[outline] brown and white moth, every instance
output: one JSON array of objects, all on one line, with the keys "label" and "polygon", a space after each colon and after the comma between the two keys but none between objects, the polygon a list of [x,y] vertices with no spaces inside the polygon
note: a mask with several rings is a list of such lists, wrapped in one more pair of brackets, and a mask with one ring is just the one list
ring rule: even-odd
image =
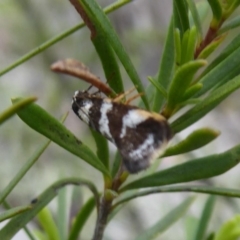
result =
[{"label": "brown and white moth", "polygon": [[124,96],[124,93],[115,99],[105,98],[98,95],[88,93],[88,91],[76,91],[73,97],[72,108],[76,115],[93,129],[99,132],[110,141],[115,144],[119,151],[126,169],[131,173],[136,173],[150,166],[151,161],[157,158],[162,153],[164,145],[171,139],[171,131],[167,121],[162,115],[144,110],[137,107],[120,102]]}]

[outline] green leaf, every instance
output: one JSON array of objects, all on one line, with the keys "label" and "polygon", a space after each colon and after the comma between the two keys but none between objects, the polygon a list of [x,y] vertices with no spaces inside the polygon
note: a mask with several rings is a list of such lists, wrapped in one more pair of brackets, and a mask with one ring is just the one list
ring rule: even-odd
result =
[{"label": "green leaf", "polygon": [[167,96],[165,93],[167,89],[172,78],[174,66],[175,64],[175,49],[174,36],[173,21],[171,18],[171,21],[169,25],[167,36],[163,50],[163,52],[160,64],[159,71],[157,78],[157,81],[152,82],[149,77],[149,80],[155,85],[160,86],[160,89],[157,88],[154,94],[154,100],[153,104],[152,111],[159,112]]},{"label": "green leaf", "polygon": [[59,240],[65,240],[67,237],[68,233],[68,229],[69,223],[68,224],[69,214],[69,210],[70,208],[67,199],[68,198],[67,189],[65,188],[63,188],[59,190],[59,193],[57,198],[58,202],[57,207],[57,224],[59,235]]},{"label": "green leaf", "polygon": [[162,193],[184,192],[193,192],[200,193],[209,194],[228,197],[233,197],[240,198],[240,190],[238,189],[234,189],[222,188],[205,186],[199,185],[201,186],[186,185],[182,185],[180,186],[174,186],[156,187],[152,188],[149,190],[145,190],[137,191],[136,189],[132,190],[124,191],[126,192],[121,193],[117,199],[117,202],[113,205],[112,209],[118,208],[129,201],[139,197]]},{"label": "green leaf", "polygon": [[54,240],[59,240],[60,238],[57,228],[57,227],[54,221],[50,211],[47,207],[45,207],[38,213],[37,218],[41,226],[44,230],[44,231],[47,235],[49,239]]},{"label": "green leaf", "polygon": [[240,76],[238,76],[233,79],[220,87],[214,91],[210,94],[198,104],[194,107],[188,111],[172,123],[171,126],[172,130],[176,133],[181,131],[187,127],[194,123],[204,116],[214,108],[222,101],[234,91],[240,87]]},{"label": "green leaf", "polygon": [[94,185],[90,182],[82,179],[76,178],[66,178],[68,179],[63,179],[57,182],[52,185],[46,190],[37,198],[32,201],[32,207],[29,211],[25,212],[20,215],[15,217],[8,222],[0,231],[0,239],[12,239],[13,236],[28,223],[33,218],[37,215],[39,211],[45,207],[57,194],[59,189],[65,186],[70,184],[77,185],[84,185],[88,187],[93,193],[95,197],[95,200],[98,201],[98,194],[97,190]]},{"label": "green leaf", "polygon": [[185,32],[183,36],[182,45],[182,51],[181,49],[182,54],[181,65],[190,61],[194,59],[194,55],[195,47],[196,43],[197,35],[196,27],[194,25],[193,27]]},{"label": "green leaf", "polygon": [[194,1],[195,0],[187,0],[187,1],[192,18],[193,18],[194,24],[196,26],[197,32],[199,37],[198,37],[200,41],[202,38],[202,26],[199,14],[197,9],[196,4]]},{"label": "green leaf", "polygon": [[41,155],[49,145],[51,141],[49,140],[48,140],[36,151],[22,167],[18,172],[11,180],[9,184],[4,189],[1,193],[0,196],[0,203],[2,203],[6,198],[9,194],[20,181],[25,175],[28,171],[39,158]]},{"label": "green leaf", "polygon": [[[57,144],[73,154],[81,158],[88,163],[108,176],[110,174],[102,163],[90,149],[80,141],[63,125],[39,106],[35,104],[31,104],[18,112],[19,117],[29,126],[35,130],[48,138]],[[12,102],[16,102],[20,99],[16,99]]]},{"label": "green leaf", "polygon": [[222,43],[226,36],[226,34],[222,34],[224,35],[221,35],[216,38],[209,44],[202,50],[204,51],[201,51],[197,58],[200,59],[205,59],[212,53],[216,50],[218,46]]},{"label": "green leaf", "polygon": [[184,101],[190,98],[195,95],[198,91],[200,91],[203,86],[202,83],[197,83],[193,85],[188,88],[185,92],[183,96],[183,99]]},{"label": "green leaf", "polygon": [[213,21],[212,19],[211,25],[212,27],[217,28],[218,25],[222,18],[222,8],[218,0],[208,0],[208,2],[211,8],[213,16]]},{"label": "green leaf", "polygon": [[97,31],[98,32],[94,38],[92,38],[92,41],[94,45],[99,57],[100,57],[107,81],[110,86],[116,93],[120,93],[124,92],[124,89],[119,67],[114,53],[108,41],[105,41],[105,38],[103,32],[102,34],[99,28]]},{"label": "green leaf", "polygon": [[20,206],[12,208],[9,210],[2,212],[1,211],[0,218],[0,222],[4,221],[5,220],[16,216],[23,213],[24,212],[28,211],[32,208],[31,205],[28,205],[24,206]]},{"label": "green leaf", "polygon": [[14,104],[10,107],[0,114],[0,124],[1,124],[5,121],[11,117],[15,114],[21,109],[27,106],[33,102],[37,100],[37,98],[35,97],[30,97],[28,98],[22,99],[18,102]]},{"label": "green leaf", "polygon": [[154,239],[165,231],[170,227],[178,220],[184,215],[191,205],[193,201],[196,198],[192,197],[189,197],[178,206],[176,207],[167,214],[151,227],[140,234],[135,240],[150,240]]},{"label": "green leaf", "polygon": [[224,24],[220,29],[218,32],[218,34],[221,34],[233,29],[239,27],[240,25],[240,17],[239,15],[230,20],[224,23]]},{"label": "green leaf", "polygon": [[210,195],[207,200],[204,207],[197,229],[195,236],[193,239],[194,240],[204,240],[207,229],[210,219],[211,216],[214,208],[215,202],[215,196],[212,196]]},{"label": "green leaf", "polygon": [[237,50],[240,46],[240,34],[236,36],[227,46],[218,57],[215,58],[212,63],[210,63],[200,76],[199,79],[201,79],[212,70],[223,61],[229,56]]},{"label": "green leaf", "polygon": [[[159,94],[160,97],[160,94],[163,98],[164,96],[164,99],[167,99],[167,92],[162,85],[159,84],[161,83],[155,82],[157,81],[152,78],[153,77],[148,77],[148,79],[156,89]],[[157,110],[156,111],[157,113]]]},{"label": "green leaf", "polygon": [[214,239],[215,240],[238,240],[240,236],[240,229],[239,225],[240,221],[240,214],[236,215],[231,219],[225,223],[224,224],[217,233]]},{"label": "green leaf", "polygon": [[[210,10],[209,5],[207,2],[208,1],[200,1],[196,2],[192,0],[194,3],[196,7],[200,21],[200,23],[201,27],[203,22],[204,23],[206,19],[209,15]],[[189,17],[190,26],[193,26],[194,25],[198,28],[197,24],[195,24],[195,20],[193,20],[191,14]],[[191,12],[193,11],[191,9],[190,6],[189,7]],[[201,39],[200,40],[199,38],[198,43],[200,43]]]},{"label": "green leaf", "polygon": [[89,217],[95,206],[95,202],[94,198],[90,198],[84,205],[81,209],[77,215],[72,227],[70,233],[68,240],[77,240],[79,236],[84,225]]},{"label": "green leaf", "polygon": [[[9,194],[19,182],[33,165],[39,158],[41,155],[49,145],[51,141],[48,140],[38,149],[22,167],[15,176],[16,177],[13,177],[9,184],[2,191],[0,195],[0,204],[4,201]],[[67,116],[67,114],[66,114],[61,118],[61,122],[64,122]]]},{"label": "green leaf", "polygon": [[91,19],[91,24],[95,25],[97,29],[101,29],[104,35],[106,42],[107,40],[115,52],[125,69],[136,88],[139,93],[143,93],[141,97],[147,109],[149,109],[149,106],[148,101],[145,94],[145,90],[139,77],[136,71],[134,66],[131,61],[127,53],[123,47],[115,31],[110,23],[108,19],[98,4],[93,0],[78,0],[79,4],[84,8],[84,10]]},{"label": "green leaf", "polygon": [[174,37],[175,49],[176,61],[176,65],[179,66],[181,65],[182,51],[180,31],[179,29],[174,29]]},{"label": "green leaf", "polygon": [[122,161],[119,151],[117,151],[114,158],[112,169],[111,174],[111,175],[113,179],[116,175],[118,171],[120,166],[121,166]]},{"label": "green leaf", "polygon": [[[92,25],[91,22],[95,20],[95,16],[90,13],[92,12],[88,12],[89,15],[87,17],[87,13],[79,9],[81,9],[81,5],[79,4],[75,6],[77,10],[82,17],[91,32],[91,39],[94,46],[100,58],[105,74],[108,83],[113,90],[117,93],[125,92],[124,91],[123,84],[118,64],[113,50],[111,46],[107,40],[106,42],[106,38],[104,33],[100,27],[99,29],[99,25]],[[77,4],[77,2],[74,3]]]},{"label": "green leaf", "polygon": [[185,93],[190,84],[192,80],[194,75],[198,69],[206,64],[206,61],[202,60],[194,60],[196,61],[191,61],[181,66],[177,71],[170,86],[168,94],[168,100],[167,105],[165,110],[166,114],[166,116],[171,116],[172,113],[175,107],[182,101],[184,93]]},{"label": "green leaf", "polygon": [[227,171],[235,166],[239,163],[240,159],[240,145],[237,146],[223,153],[219,154],[210,155],[202,158],[192,160],[182,164],[155,173],[146,177],[141,178],[129,183],[120,190],[122,191],[138,188],[152,187],[178,183],[186,182],[213,177],[221,174]]},{"label": "green leaf", "polygon": [[188,43],[187,49],[185,50],[188,50],[184,53],[186,62],[190,61],[194,59],[194,53],[196,45],[197,35],[197,30],[195,26],[191,28],[190,28],[189,32]]},{"label": "green leaf", "polygon": [[107,169],[109,169],[109,153],[108,142],[106,138],[99,133],[91,129],[91,132],[96,144],[97,148],[97,155],[98,157]]},{"label": "green leaf", "polygon": [[185,0],[175,0],[173,1],[174,9],[174,24],[176,29],[177,27],[180,31],[181,37],[185,31],[186,32],[189,28],[188,10],[188,6]]},{"label": "green leaf", "polygon": [[162,157],[171,156],[188,152],[195,150],[202,147],[206,145],[212,141],[217,137],[219,136],[220,132],[218,131],[213,130],[209,128],[203,128],[194,131],[182,141],[179,143],[166,149],[166,150]]},{"label": "green leaf", "polygon": [[[221,55],[207,68],[206,72],[204,71],[200,81],[203,85],[202,89],[197,93],[195,97],[201,96],[210,90],[214,87],[219,83],[224,81],[225,82],[231,79],[236,76],[237,72],[235,71],[239,69],[240,59],[240,34],[235,41],[229,45]],[[236,75],[233,75],[233,71],[234,73]]]}]

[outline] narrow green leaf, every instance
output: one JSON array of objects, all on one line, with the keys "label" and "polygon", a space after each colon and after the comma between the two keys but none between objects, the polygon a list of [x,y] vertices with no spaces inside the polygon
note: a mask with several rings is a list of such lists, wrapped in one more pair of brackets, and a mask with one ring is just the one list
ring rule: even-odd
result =
[{"label": "narrow green leaf", "polygon": [[166,149],[166,150],[162,157],[170,156],[184,153],[192,151],[202,147],[206,145],[212,141],[217,137],[219,136],[220,132],[218,131],[213,130],[209,128],[203,128],[194,131],[182,141],[179,143]]},{"label": "narrow green leaf", "polygon": [[151,227],[140,234],[135,240],[150,240],[154,239],[165,231],[170,227],[178,220],[184,215],[191,205],[193,201],[196,198],[192,197],[189,197],[178,206],[176,207],[167,214]]},{"label": "narrow green leaf", "polygon": [[175,28],[178,28],[180,31],[181,35],[189,29],[188,9],[188,4],[187,6],[186,0],[175,0],[173,1],[174,9],[174,20]]},{"label": "narrow green leaf", "polygon": [[181,47],[181,59],[180,66],[183,65],[183,64],[188,62],[187,58],[186,60],[186,56],[188,45],[188,43],[190,31],[189,29],[185,32],[184,33],[182,38]]},{"label": "narrow green leaf", "polygon": [[57,227],[54,221],[50,211],[47,207],[45,207],[38,213],[37,218],[41,226],[44,230],[44,231],[47,235],[49,239],[54,240],[59,240],[60,238],[57,228]]},{"label": "narrow green leaf", "polygon": [[186,106],[189,105],[195,105],[201,102],[201,99],[199,98],[191,98],[189,99],[184,101],[178,104],[179,105],[175,108],[174,113],[181,109],[181,108]]},{"label": "narrow green leaf", "polygon": [[139,179],[129,183],[121,189],[123,191],[138,188],[152,187],[178,183],[186,182],[213,177],[221,174],[227,171],[235,166],[239,163],[240,159],[240,145],[237,146],[223,153],[219,154],[210,155],[202,158],[192,160],[187,162],[167,169]]},{"label": "narrow green leaf", "polygon": [[5,121],[11,117],[15,114],[21,109],[25,107],[33,102],[37,100],[37,98],[35,97],[30,97],[28,98],[22,99],[18,102],[14,104],[10,107],[0,114],[0,124],[1,124]]},{"label": "narrow green leaf", "polygon": [[[110,86],[116,93],[120,93],[124,92],[124,89],[121,75],[117,60],[116,59],[115,54],[112,49],[108,41],[107,42],[101,28],[98,28],[91,39],[100,58],[105,74],[107,81]],[[94,18],[94,15],[89,18]]]},{"label": "narrow green leaf", "polygon": [[113,179],[116,175],[118,171],[122,161],[121,157],[119,153],[119,151],[117,151],[115,155],[115,157],[113,163],[111,174],[111,175]]},{"label": "narrow green leaf", "polygon": [[199,14],[197,9],[196,4],[194,1],[195,0],[187,0],[187,1],[192,18],[193,18],[194,24],[196,26],[197,32],[199,37],[198,37],[200,41],[202,38],[202,26]]},{"label": "narrow green leaf", "polygon": [[[39,106],[35,104],[31,104],[18,112],[19,117],[29,126],[35,130],[48,138],[57,144],[73,154],[81,158],[88,163],[108,176],[110,174],[102,163],[90,149],[80,141],[63,125]],[[15,98],[14,103],[19,100]]]},{"label": "narrow green leaf", "polygon": [[80,234],[83,227],[93,210],[95,206],[95,202],[94,198],[90,198],[84,205],[81,209],[77,215],[73,225],[71,229],[70,234],[68,240],[77,240]]},{"label": "narrow green leaf", "polygon": [[57,224],[59,235],[59,240],[65,240],[67,237],[68,233],[68,229],[69,223],[68,224],[69,214],[69,210],[68,212],[69,207],[67,203],[67,189],[65,188],[63,188],[59,190],[59,193],[57,198],[58,202],[57,207]]},{"label": "narrow green leaf", "polygon": [[171,19],[171,21],[169,25],[167,36],[163,50],[163,52],[160,64],[159,71],[157,78],[157,82],[155,81],[153,82],[149,79],[157,88],[154,94],[154,100],[153,104],[152,111],[159,112],[165,100],[167,95],[165,94],[168,87],[172,78],[174,66],[175,64],[175,51],[174,36],[173,19]]},{"label": "narrow green leaf", "polygon": [[[4,189],[1,193],[0,196],[0,204],[2,203],[13,189],[19,182],[24,176],[27,172],[39,158],[41,155],[49,145],[51,141],[49,140],[45,142],[36,152],[22,167],[15,176],[16,177],[13,177],[9,184]],[[66,114],[61,118],[61,122],[64,122],[67,116],[67,114]]]},{"label": "narrow green leaf", "polygon": [[188,88],[185,92],[183,96],[183,99],[184,101],[190,98],[195,95],[198,91],[201,91],[199,90],[203,87],[202,83],[197,83],[193,85]]},{"label": "narrow green leaf", "polygon": [[91,17],[92,24],[96,25],[98,29],[101,29],[103,33],[105,38],[110,44],[118,57],[136,88],[139,93],[144,93],[141,97],[147,109],[149,109],[149,106],[148,101],[146,97],[145,90],[139,77],[136,71],[134,66],[131,61],[127,53],[123,47],[115,31],[110,23],[108,19],[98,4],[93,0],[76,0],[77,1],[83,6],[85,11],[89,17]]},{"label": "narrow green leaf", "polygon": [[171,124],[172,130],[176,133],[181,131],[192,124],[197,121],[204,116],[214,108],[222,101],[234,91],[240,87],[240,76],[238,76],[233,79],[220,87],[214,91],[210,94],[198,104],[183,115]]},{"label": "narrow green leaf", "polygon": [[207,200],[204,207],[197,229],[195,237],[194,236],[193,240],[204,240],[206,236],[205,236],[210,218],[212,214],[214,208],[215,202],[215,196],[212,196],[210,195]]},{"label": "narrow green leaf", "polygon": [[[122,193],[115,204],[113,205],[113,209],[117,208],[125,203],[129,202],[129,201],[139,197],[155,194],[163,193],[184,192],[193,192],[206,194],[210,194],[219,196],[230,197],[240,198],[240,190],[238,189],[234,189],[222,188],[205,186],[199,185],[201,186],[186,185],[182,185],[180,186],[176,186],[156,187],[152,188],[149,190],[136,191],[136,189],[127,191]],[[121,196],[124,194],[124,197]]]},{"label": "narrow green leaf", "polygon": [[181,65],[182,51],[181,46],[182,48],[181,44],[181,40],[180,31],[179,29],[174,29],[174,37],[175,49],[176,61],[176,65],[179,66]]},{"label": "narrow green leaf", "polygon": [[8,185],[4,189],[1,193],[0,196],[0,203],[2,203],[6,198],[9,194],[19,182],[25,175],[28,171],[39,158],[41,155],[49,145],[51,141],[49,140],[48,140],[38,149],[22,167],[18,172],[12,179]]},{"label": "narrow green leaf", "polygon": [[45,207],[57,194],[59,189],[65,186],[70,184],[77,185],[86,185],[93,193],[95,197],[96,201],[98,201],[98,194],[97,190],[93,184],[92,183],[82,179],[76,178],[66,178],[68,179],[63,179],[57,182],[52,185],[46,190],[37,198],[32,201],[32,207],[29,211],[25,212],[20,215],[15,217],[8,222],[0,231],[0,239],[12,239],[13,236],[28,223],[31,219],[37,215],[39,211]]},{"label": "narrow green leaf", "polygon": [[240,229],[239,225],[240,219],[240,215],[238,214],[231,219],[223,224],[223,225],[218,232],[217,231],[215,238],[214,236],[214,240],[238,240],[240,236]]},{"label": "narrow green leaf", "polygon": [[202,60],[194,60],[196,61],[191,61],[181,66],[177,71],[170,86],[168,94],[168,100],[167,105],[165,110],[167,114],[165,115],[171,115],[172,112],[176,106],[180,103],[182,99],[184,94],[189,86],[192,80],[194,75],[198,69],[206,64],[206,61]]},{"label": "narrow green leaf", "polygon": [[211,8],[213,16],[213,20],[211,20],[215,22],[211,24],[214,24],[214,27],[217,27],[217,25],[220,21],[222,17],[222,8],[218,0],[208,0],[208,2]]},{"label": "narrow green leaf", "polygon": [[123,84],[121,76],[119,67],[113,51],[110,45],[104,40],[102,39],[105,39],[101,34],[101,37],[98,37],[93,40],[92,40],[100,58],[102,63],[105,74],[107,81],[110,86],[116,93],[120,93],[124,92]]},{"label": "narrow green leaf", "polygon": [[224,80],[226,81],[236,76],[232,76],[232,72],[233,72],[237,69],[239,69],[240,59],[240,42],[239,40],[238,47],[239,48],[234,48],[236,47],[235,43],[231,48],[228,48],[228,51],[224,53],[226,54],[221,55],[217,62],[213,63],[215,64],[213,65],[218,64],[214,67],[203,76],[200,81],[203,85],[202,89],[196,94],[196,97],[200,96],[204,94],[213,88],[218,83],[223,81]]},{"label": "narrow green leaf", "polygon": [[240,25],[240,17],[239,15],[230,20],[224,23],[224,24],[220,29],[218,32],[218,34],[221,34],[233,29],[239,27]]},{"label": "narrow green leaf", "polygon": [[153,85],[161,96],[163,96],[166,100],[167,98],[167,92],[163,87],[162,85],[161,85],[157,82],[151,77],[148,77],[148,79]]},{"label": "narrow green leaf", "polygon": [[194,25],[191,29],[190,27],[188,41],[187,51],[188,52],[184,53],[186,61],[186,62],[190,61],[194,59],[194,53],[196,44],[197,36],[197,30],[195,26]]},{"label": "narrow green leaf", "polygon": [[91,130],[92,135],[95,141],[97,149],[97,153],[96,151],[98,157],[107,169],[109,169],[109,153],[108,142],[106,138],[104,137],[99,133],[93,130]]},{"label": "narrow green leaf", "polygon": [[2,212],[1,211],[0,218],[0,222],[4,221],[5,220],[16,216],[23,213],[24,212],[28,211],[32,208],[31,205],[26,205],[28,206],[21,206],[12,208],[9,210]]},{"label": "narrow green leaf", "polygon": [[[218,57],[214,59],[212,63],[210,63],[200,76],[198,79],[201,79],[218,65],[233,53],[240,47],[240,34],[236,36],[227,46]],[[219,78],[221,77],[220,75]],[[211,79],[213,78],[208,78]]]},{"label": "narrow green leaf", "polygon": [[209,45],[205,47],[201,53],[199,54],[197,58],[200,59],[205,59],[212,53],[216,50],[218,46],[222,43],[226,36],[226,34],[222,34],[224,35],[221,35],[214,39]]}]

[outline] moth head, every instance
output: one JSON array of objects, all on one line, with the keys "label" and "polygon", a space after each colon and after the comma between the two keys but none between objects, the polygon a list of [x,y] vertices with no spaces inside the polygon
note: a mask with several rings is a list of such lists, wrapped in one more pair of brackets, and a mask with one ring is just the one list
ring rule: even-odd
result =
[{"label": "moth head", "polygon": [[91,108],[93,104],[91,100],[90,95],[88,92],[84,91],[76,91],[73,97],[72,104],[72,108],[75,113],[80,119],[88,124],[89,124],[89,114],[90,108]]}]

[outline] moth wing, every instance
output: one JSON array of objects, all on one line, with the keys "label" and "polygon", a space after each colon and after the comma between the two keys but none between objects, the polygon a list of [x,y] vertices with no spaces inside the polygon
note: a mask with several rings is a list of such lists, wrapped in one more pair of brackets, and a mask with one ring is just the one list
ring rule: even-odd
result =
[{"label": "moth wing", "polygon": [[148,117],[143,121],[134,126],[134,125],[127,126],[125,130],[125,135],[116,139],[115,142],[120,152],[123,161],[125,166],[130,173],[136,173],[148,167],[153,159],[155,159],[160,155],[163,150],[163,147],[167,142],[170,138],[170,128],[165,120],[161,121],[157,120],[152,117]]}]

